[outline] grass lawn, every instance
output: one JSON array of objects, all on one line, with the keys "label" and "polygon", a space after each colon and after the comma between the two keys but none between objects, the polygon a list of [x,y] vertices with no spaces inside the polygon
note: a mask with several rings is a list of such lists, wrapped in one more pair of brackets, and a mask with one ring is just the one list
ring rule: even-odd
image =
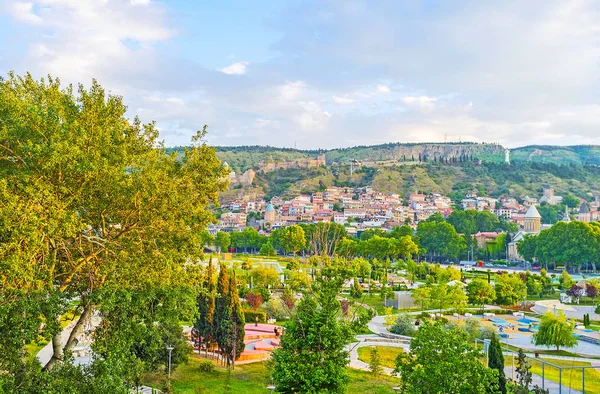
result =
[{"label": "grass lawn", "polygon": [[366,347],[366,346],[358,349],[358,355],[360,360],[364,362],[369,363],[371,356],[370,352],[371,352],[373,348],[377,348],[380,358],[381,362],[381,366],[391,368],[395,368],[395,362],[396,358],[399,354],[403,353],[403,348],[380,346],[372,346]]},{"label": "grass lawn", "polygon": [[[198,363],[204,359],[194,355],[186,365],[180,365],[171,375],[172,386],[175,393],[190,394],[208,393],[215,394],[225,393],[264,394],[268,393],[266,386],[271,384],[270,374],[264,362],[236,366],[229,377],[226,369],[219,367],[212,373],[206,373],[198,371]],[[387,394],[393,391],[390,389],[398,384],[398,378],[383,376],[376,379],[368,372],[348,369],[348,375],[350,380],[347,392],[375,394]],[[159,388],[163,387],[164,375],[154,374],[147,374],[144,379],[144,384]],[[229,390],[226,389],[229,384]]]},{"label": "grass lawn", "polygon": [[[581,369],[563,369],[562,374],[562,384],[573,389],[582,391],[582,376]],[[600,372],[593,368],[585,369],[585,394],[600,393]],[[585,366],[590,366],[591,364],[587,362],[581,362],[565,360],[546,359],[544,360],[558,366],[568,367]],[[560,374],[559,369],[547,364],[544,368],[544,375],[546,379],[556,382],[560,381]],[[528,358],[531,367],[530,371],[534,374],[542,376],[542,363],[534,359]],[[512,358],[505,356],[505,366],[512,366]]]}]

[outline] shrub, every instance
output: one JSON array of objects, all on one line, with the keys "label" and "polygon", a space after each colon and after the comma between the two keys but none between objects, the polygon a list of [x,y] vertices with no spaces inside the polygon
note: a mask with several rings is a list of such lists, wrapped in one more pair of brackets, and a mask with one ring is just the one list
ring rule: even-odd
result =
[{"label": "shrub", "polygon": [[289,309],[285,306],[283,301],[279,298],[273,298],[265,303],[262,308],[268,317],[274,318],[277,320],[283,320],[289,318]]},{"label": "shrub", "polygon": [[598,314],[600,314],[600,305],[597,305],[595,309],[595,313]]},{"label": "shrub", "polygon": [[264,301],[263,297],[260,294],[256,293],[251,292],[247,293],[245,298],[247,303],[252,307],[252,309],[256,311],[263,303]]},{"label": "shrub", "polygon": [[358,282],[357,278],[354,278],[354,281],[352,286],[350,289],[350,295],[354,298],[361,298],[362,296],[362,289]]},{"label": "shrub", "polygon": [[210,361],[206,360],[199,362],[199,370],[202,372],[211,373],[215,371],[216,369],[216,367],[214,363]]},{"label": "shrub", "polygon": [[390,332],[400,335],[412,336],[416,333],[415,322],[414,318],[410,315],[405,313],[400,313],[397,317],[394,325],[390,328]]},{"label": "shrub", "polygon": [[265,302],[270,300],[271,298],[271,294],[270,290],[264,287],[258,287],[256,288],[255,289],[255,293],[256,292],[262,297]]},{"label": "shrub", "polygon": [[257,315],[258,317],[258,322],[261,323],[266,323],[266,313],[261,311],[243,310],[244,317],[247,324],[255,323],[256,319]]}]

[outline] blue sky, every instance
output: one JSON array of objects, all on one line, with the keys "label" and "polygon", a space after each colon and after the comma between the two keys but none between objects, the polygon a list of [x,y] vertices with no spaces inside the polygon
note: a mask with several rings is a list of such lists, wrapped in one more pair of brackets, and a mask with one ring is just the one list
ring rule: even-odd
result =
[{"label": "blue sky", "polygon": [[29,71],[38,77],[50,74],[67,83],[89,84],[93,77],[110,91],[123,96],[131,115],[146,121],[155,120],[167,145],[187,144],[195,130],[209,124],[209,143],[220,145],[267,145],[304,148],[327,148],[393,142],[470,141],[495,142],[511,147],[533,144],[600,144],[599,66],[600,62],[600,20],[596,1],[499,1],[335,0],[272,1],[33,0],[0,0],[0,73]]}]

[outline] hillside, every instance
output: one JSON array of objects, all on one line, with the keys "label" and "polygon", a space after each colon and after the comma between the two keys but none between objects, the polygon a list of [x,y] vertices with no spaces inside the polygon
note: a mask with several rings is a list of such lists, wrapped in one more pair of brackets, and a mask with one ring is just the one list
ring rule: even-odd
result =
[{"label": "hillside", "polygon": [[[275,195],[292,196],[317,190],[330,185],[353,187],[371,186],[381,192],[405,194],[417,191],[436,192],[459,198],[466,193],[476,189],[481,193],[493,196],[510,195],[520,198],[527,196],[539,197],[545,185],[551,185],[558,195],[568,193],[590,200],[592,192],[600,190],[600,156],[600,146],[526,146],[511,150],[511,166],[504,165],[504,148],[497,144],[450,143],[424,144],[395,144],[389,144],[317,151],[308,151],[257,146],[243,147],[217,147],[217,156],[228,164],[238,175],[249,169],[256,170],[256,177],[251,187],[244,187],[245,192],[250,191],[255,195],[269,197]],[[295,163],[307,163],[320,154],[325,154],[326,166],[312,164],[303,168],[295,168]],[[241,190],[242,185],[232,185],[230,192],[223,194],[225,199],[235,198]],[[287,167],[273,170],[267,163],[288,163]],[[350,160],[358,160],[363,166],[356,166],[350,175]],[[182,148],[170,148],[175,152]]]},{"label": "hillside", "polygon": [[511,156],[516,161],[550,162],[557,164],[569,164],[574,163],[579,164],[600,165],[600,146],[592,145],[582,145],[578,146],[529,146],[518,148],[512,151]]}]

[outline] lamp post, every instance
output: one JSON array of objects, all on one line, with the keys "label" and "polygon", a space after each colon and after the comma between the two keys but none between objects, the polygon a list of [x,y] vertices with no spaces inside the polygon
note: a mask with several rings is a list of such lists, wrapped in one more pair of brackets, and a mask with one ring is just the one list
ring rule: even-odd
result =
[{"label": "lamp post", "polygon": [[170,345],[167,345],[167,349],[169,353],[168,368],[168,379],[170,385],[171,366],[171,360],[172,350],[175,348]]}]

